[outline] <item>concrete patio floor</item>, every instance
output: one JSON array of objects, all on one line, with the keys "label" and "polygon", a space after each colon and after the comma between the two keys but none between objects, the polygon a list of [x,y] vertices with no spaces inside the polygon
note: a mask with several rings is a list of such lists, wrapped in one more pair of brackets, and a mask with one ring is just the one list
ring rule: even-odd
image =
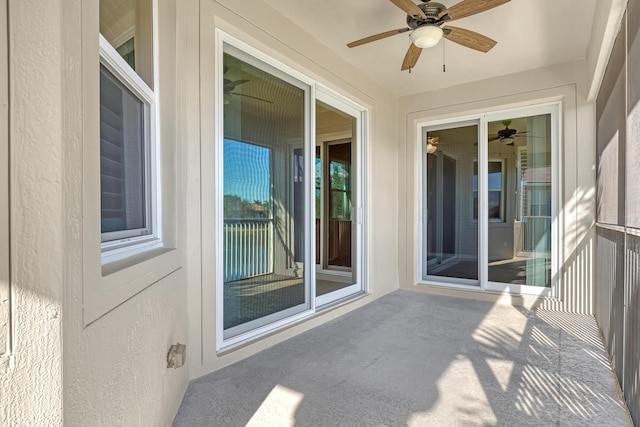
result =
[{"label": "concrete patio floor", "polygon": [[331,322],[218,371],[191,381],[173,426],[524,426],[633,426],[606,354],[594,318],[590,316],[520,308],[467,299],[462,299],[398,290]]}]

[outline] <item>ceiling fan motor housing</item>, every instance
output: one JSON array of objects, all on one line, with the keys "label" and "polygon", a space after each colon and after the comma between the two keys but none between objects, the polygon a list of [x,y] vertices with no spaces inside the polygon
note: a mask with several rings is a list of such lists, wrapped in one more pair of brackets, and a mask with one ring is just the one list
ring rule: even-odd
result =
[{"label": "ceiling fan motor housing", "polygon": [[439,26],[443,24],[443,20],[439,19],[439,14],[444,10],[446,10],[446,8],[443,4],[429,1],[424,3],[417,5],[425,14],[427,16],[426,20],[420,17],[408,15],[406,20],[407,24],[412,30],[422,25],[428,24],[435,25]]}]

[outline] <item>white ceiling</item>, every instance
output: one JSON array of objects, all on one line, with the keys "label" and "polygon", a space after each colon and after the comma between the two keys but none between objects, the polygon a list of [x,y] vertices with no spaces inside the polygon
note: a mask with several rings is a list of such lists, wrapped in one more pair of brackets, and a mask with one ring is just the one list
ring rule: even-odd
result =
[{"label": "white ceiling", "polygon": [[[587,55],[596,4],[596,0],[512,0],[508,3],[473,16],[451,21],[451,25],[479,32],[497,41],[497,45],[487,53],[478,52],[444,40],[433,48],[424,50],[416,66],[411,73],[399,71],[410,42],[408,32],[350,49],[345,45],[349,42],[384,31],[406,27],[406,14],[388,0],[264,0],[268,4],[306,30],[322,43],[398,96],[448,87],[498,76],[584,59]],[[453,6],[459,0],[439,0],[447,7]],[[443,58],[443,43],[445,44],[446,72],[442,72]]]}]

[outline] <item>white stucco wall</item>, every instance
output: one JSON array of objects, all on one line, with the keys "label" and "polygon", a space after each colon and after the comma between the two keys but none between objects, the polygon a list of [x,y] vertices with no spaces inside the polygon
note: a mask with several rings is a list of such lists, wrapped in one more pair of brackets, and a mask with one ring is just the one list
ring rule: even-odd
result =
[{"label": "white stucco wall", "polygon": [[[187,340],[186,275],[183,269],[157,282],[86,327],[83,321],[83,234],[97,230],[83,230],[83,147],[98,141],[83,141],[84,116],[82,76],[83,66],[82,9],[90,4],[82,0],[39,1],[9,0],[10,43],[11,252],[13,347],[13,367],[3,363],[0,369],[0,425],[79,425],[169,425],[187,387],[188,369],[166,369],[169,345]],[[188,145],[189,139],[177,125],[178,100],[176,96],[177,75],[184,71],[176,66],[176,26],[187,27],[193,23],[179,21],[177,15],[184,16],[174,1],[160,1],[160,40],[166,48],[159,59],[166,68],[161,80],[165,87],[161,129],[164,135]],[[179,208],[176,223],[180,225],[184,218],[184,208]]]},{"label": "white stucco wall", "polygon": [[[7,34],[4,32],[0,34],[0,395],[4,395],[8,390],[9,385],[7,371],[9,367],[11,347],[10,302],[10,280],[9,273],[10,269],[9,240],[9,210],[8,206],[9,196],[9,178],[8,167],[9,163],[8,138],[8,66],[7,62],[8,54]],[[6,6],[6,0],[0,0],[0,25],[7,25]],[[7,409],[0,405],[0,425],[9,423]]]},{"label": "white stucco wall", "polygon": [[[587,100],[588,85],[586,61],[545,68],[405,97],[400,100],[400,116],[407,118],[399,123],[400,171],[405,171],[400,177],[400,195],[399,206],[404,219],[398,222],[400,241],[399,258],[402,288],[422,290],[494,300],[500,300],[499,296],[495,295],[416,285],[418,196],[419,182],[416,159],[420,157],[414,125],[419,121],[427,121],[433,117],[446,116],[451,118],[482,112],[500,111],[510,108],[561,100],[563,107],[561,112],[562,162],[561,167],[563,203],[560,214],[560,265],[561,283],[559,300],[544,302],[548,306],[571,311],[588,313],[592,311],[593,245],[593,227],[595,215],[595,142],[594,104]],[[519,297],[503,297],[502,301],[530,305],[536,303],[535,298]]]},{"label": "white stucco wall", "polygon": [[10,425],[59,425],[62,420],[62,303],[64,280],[64,262],[62,190],[63,186],[62,159],[63,146],[62,129],[62,100],[60,96],[63,59],[61,41],[61,1],[41,2],[28,0],[9,2],[9,19],[11,23],[9,37],[11,57],[10,65],[11,217],[11,266],[13,286],[13,344],[14,366],[0,372],[0,392],[4,414],[0,418]]}]

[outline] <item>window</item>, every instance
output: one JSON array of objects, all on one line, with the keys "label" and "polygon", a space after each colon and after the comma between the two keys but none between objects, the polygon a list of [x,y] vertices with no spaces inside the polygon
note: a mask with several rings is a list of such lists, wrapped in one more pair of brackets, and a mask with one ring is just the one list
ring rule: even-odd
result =
[{"label": "window", "polygon": [[82,188],[83,192],[83,319],[85,327],[148,287],[177,271],[184,259],[178,244],[178,231],[182,224],[179,207],[183,205],[182,195],[177,191],[179,178],[175,161],[177,148],[175,138],[162,138],[160,132],[159,88],[164,80],[162,96],[168,100],[165,123],[171,123],[176,114],[171,101],[175,96],[175,75],[158,71],[176,64],[175,50],[168,48],[161,58],[154,54],[162,46],[157,25],[159,14],[170,14],[171,4],[154,0],[101,0],[83,3],[82,20],[83,42],[82,46],[83,140],[82,158],[83,164]]},{"label": "window", "polygon": [[156,198],[154,185],[154,145],[155,141],[153,127],[156,101],[153,86],[151,27],[144,18],[152,11],[149,0],[142,0],[119,3],[113,0],[100,0],[100,166],[101,238],[104,252],[108,254],[111,249],[127,247],[157,239],[158,235],[154,217]]},{"label": "window", "polygon": [[[502,161],[489,161],[488,166],[488,217],[490,222],[505,222],[503,193],[504,183],[504,176],[503,172],[504,166]],[[473,187],[473,219],[478,220],[478,163],[474,160]]]}]

